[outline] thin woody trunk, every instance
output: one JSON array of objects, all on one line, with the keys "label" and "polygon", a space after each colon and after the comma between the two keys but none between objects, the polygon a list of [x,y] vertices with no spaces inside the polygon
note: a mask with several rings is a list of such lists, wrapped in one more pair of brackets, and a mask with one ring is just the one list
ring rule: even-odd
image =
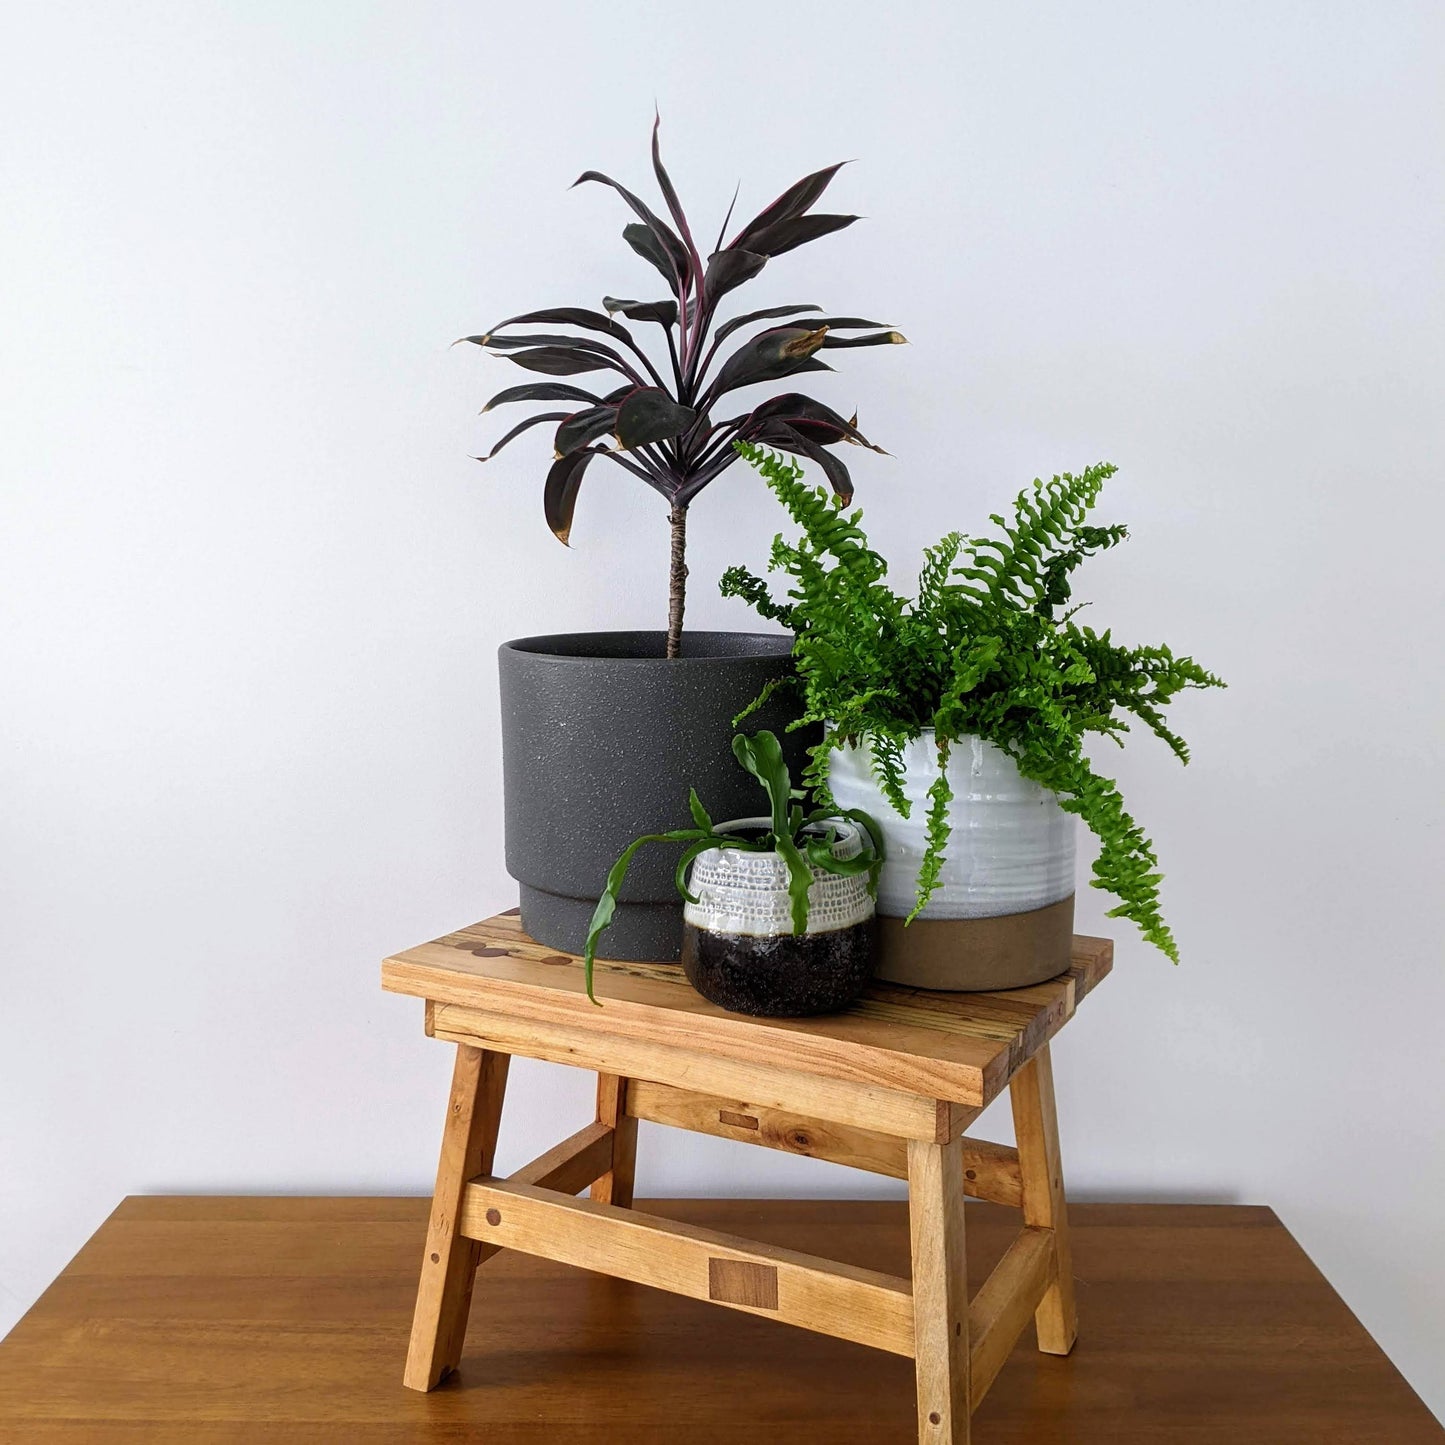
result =
[{"label": "thin woody trunk", "polygon": [[685,564],[686,524],[687,509],[685,505],[673,504],[670,514],[671,541],[669,583],[669,609],[666,645],[666,658],[680,657],[685,599],[685,589],[688,570]]}]

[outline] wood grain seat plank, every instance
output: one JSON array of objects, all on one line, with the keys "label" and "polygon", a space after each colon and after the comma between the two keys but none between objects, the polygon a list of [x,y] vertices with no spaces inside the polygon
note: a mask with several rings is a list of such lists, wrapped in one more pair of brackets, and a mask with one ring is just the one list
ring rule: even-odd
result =
[{"label": "wood grain seat plank", "polygon": [[1112,966],[1112,946],[1107,940],[1076,937],[1070,970],[1047,983],[1006,993],[945,995],[878,983],[849,1011],[817,1019],[754,1019],[728,1013],[696,995],[676,964],[598,962],[599,1008],[585,997],[580,961],[528,939],[515,914],[502,914],[386,959],[381,973],[384,989],[433,1001],[522,1016],[586,1034],[602,1034],[673,1046],[683,1037],[690,1051],[816,1074],[980,1109],[999,1094],[1019,1067],[1062,1026]]}]

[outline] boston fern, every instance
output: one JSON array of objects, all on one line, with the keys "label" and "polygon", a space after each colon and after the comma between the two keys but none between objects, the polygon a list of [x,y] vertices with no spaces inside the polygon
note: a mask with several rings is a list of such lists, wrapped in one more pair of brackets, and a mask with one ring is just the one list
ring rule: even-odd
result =
[{"label": "boston fern", "polygon": [[[566,544],[582,479],[593,459],[604,456],[651,485],[669,504],[671,543],[667,657],[679,656],[685,596],[686,511],[698,493],[735,461],[734,440],[762,442],[816,461],[841,499],[850,500],[853,486],[847,467],[829,448],[843,442],[872,447],[855,424],[818,400],[796,392],[785,392],[717,421],[713,411],[738,389],[803,373],[832,370],[818,353],[835,349],[901,343],[905,338],[887,325],[857,317],[811,315],[823,309],[816,304],[789,304],[751,311],[714,324],[723,298],[761,272],[770,259],[850,225],[857,216],[811,212],[842,163],[812,173],[794,184],[724,243],[731,205],[712,251],[704,258],[660,156],[657,124],[653,125],[652,164],[672,225],[628,189],[599,171],[585,171],[575,184],[597,182],[615,189],[638,219],[622,230],[627,245],[661,274],[671,294],[662,300],[603,299],[603,311],[560,306],[509,317],[479,335],[463,338],[527,370],[555,378],[611,371],[621,384],[597,392],[558,379],[510,387],[492,397],[484,409],[521,402],[563,402],[565,408],[534,413],[500,437],[483,462],[531,427],[553,424],[554,457],[542,488],[545,516],[551,531]],[[658,327],[667,355],[653,358],[619,317]],[[518,326],[558,326],[589,334],[514,332]],[[726,352],[722,343],[761,322],[781,322],[749,333]]]},{"label": "boston fern", "polygon": [[804,534],[795,546],[776,538],[769,565],[791,579],[787,602],[776,602],[762,579],[738,566],[723,575],[723,595],[739,597],[797,634],[793,652],[806,706],[799,724],[825,723],[827,735],[813,750],[805,780],[824,797],[831,749],[866,742],[877,782],[899,814],[909,815],[902,774],[902,746],[932,728],[941,770],[929,790],[926,851],[920,869],[915,917],[937,885],[949,834],[947,761],[953,743],[975,734],[1010,754],[1022,774],[1058,795],[1062,808],[1081,817],[1101,842],[1092,881],[1121,900],[1109,915],[1130,918],[1148,940],[1177,962],[1176,944],[1158,909],[1160,874],[1153,845],[1124,807],[1115,783],[1095,771],[1082,750],[1086,735],[1097,731],[1121,742],[1132,714],[1187,762],[1188,748],[1166,724],[1163,709],[1180,690],[1223,686],[1215,676],[1163,646],[1126,647],[1076,621],[1079,606],[1069,606],[1072,574],[1084,559],[1125,539],[1125,527],[1091,525],[1085,519],[1114,467],[1105,464],[1035,483],[1015,500],[1012,520],[992,515],[999,536],[969,538],[955,531],[926,552],[916,598],[901,597],[886,584],[886,561],[869,547],[856,512],[801,481],[801,468],[760,447],[743,444],[738,449],[761,473]]}]

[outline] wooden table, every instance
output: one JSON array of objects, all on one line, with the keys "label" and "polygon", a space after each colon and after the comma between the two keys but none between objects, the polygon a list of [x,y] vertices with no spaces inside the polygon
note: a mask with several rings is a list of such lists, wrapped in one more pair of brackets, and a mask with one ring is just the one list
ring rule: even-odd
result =
[{"label": "wooden table", "polygon": [[[405,1375],[407,1386],[430,1391],[461,1361],[476,1267],[501,1249],[519,1250],[860,1343],[914,1360],[918,1439],[928,1445],[968,1441],[971,1417],[1031,1317],[1041,1352],[1066,1356],[1076,1341],[1075,1293],[1048,1042],[1112,965],[1110,942],[1077,937],[1069,971],[1046,984],[1002,994],[943,994],[879,984],[845,1014],[802,1020],[753,1019],[727,1013],[701,999],[672,964],[600,963],[600,1008],[585,997],[579,960],[533,942],[512,912],[385,960],[383,987],[426,1000],[426,1033],[458,1046]],[[907,1180],[912,1258],[908,1276],[890,1274],[663,1219],[631,1209],[638,1119],[754,1142]],[[506,1179],[491,1173],[509,1060],[516,1054],[582,1067],[598,1073],[597,1120]],[[964,1195],[1020,1209],[1023,1227],[970,1301],[966,1276]],[[968,1138],[965,1129],[1007,1087],[1018,1148]]]},{"label": "wooden table", "polygon": [[[399,1388],[395,1373],[406,1347],[429,1201],[415,1198],[135,1197],[125,1200],[0,1347],[0,1440],[6,1445],[695,1445],[730,1445],[755,1438],[795,1445],[906,1445],[916,1437],[909,1360],[842,1341],[507,1250],[492,1261],[477,1295],[465,1358],[443,1387],[425,1394]],[[1075,1266],[1086,1328],[1069,1358],[1015,1349],[974,1420],[979,1436],[1000,1445],[1445,1445],[1443,1431],[1271,1212],[1264,1207],[1089,1203],[1071,1206]],[[908,1207],[894,1200],[649,1200],[647,1209],[696,1228],[751,1235],[781,1248],[821,1250],[865,1269],[906,1271],[910,1253]],[[1015,1210],[972,1201],[967,1208],[971,1280],[977,1285],[1016,1230]]]}]

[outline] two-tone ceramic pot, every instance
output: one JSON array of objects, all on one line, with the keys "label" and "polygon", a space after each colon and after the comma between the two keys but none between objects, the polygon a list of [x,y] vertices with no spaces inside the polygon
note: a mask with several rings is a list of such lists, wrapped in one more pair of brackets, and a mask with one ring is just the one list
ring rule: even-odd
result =
[{"label": "two-tone ceramic pot", "polygon": [[[793,1017],[835,1012],[846,1007],[860,995],[873,973],[874,904],[865,873],[842,877],[813,866],[806,933],[794,934],[788,867],[781,855],[720,846],[701,853],[690,866],[689,889],[697,901],[684,904],[682,962],[689,981],[704,997],[730,1011],[758,1016]],[[829,827],[835,838],[831,851],[840,861],[856,858],[864,851],[861,830],[849,821],[838,819],[817,828],[820,838]],[[770,830],[771,820],[760,816],[721,824],[718,831],[760,835]]]},{"label": "two-tone ceramic pot", "polygon": [[919,866],[926,850],[927,791],[939,773],[935,735],[930,729],[903,749],[905,793],[911,808],[906,819],[890,803],[875,780],[866,743],[831,753],[829,787],[840,808],[861,808],[879,823],[887,850],[878,885],[878,976],[892,981],[939,990],[998,990],[1027,986],[1058,975],[1068,968],[1073,928],[1075,877],[1075,819],[1061,808],[1056,795],[1021,775],[1008,753],[974,736],[953,743],[946,774],[954,797],[947,809],[951,828],[938,887],[917,919],[904,926],[916,900]]}]

